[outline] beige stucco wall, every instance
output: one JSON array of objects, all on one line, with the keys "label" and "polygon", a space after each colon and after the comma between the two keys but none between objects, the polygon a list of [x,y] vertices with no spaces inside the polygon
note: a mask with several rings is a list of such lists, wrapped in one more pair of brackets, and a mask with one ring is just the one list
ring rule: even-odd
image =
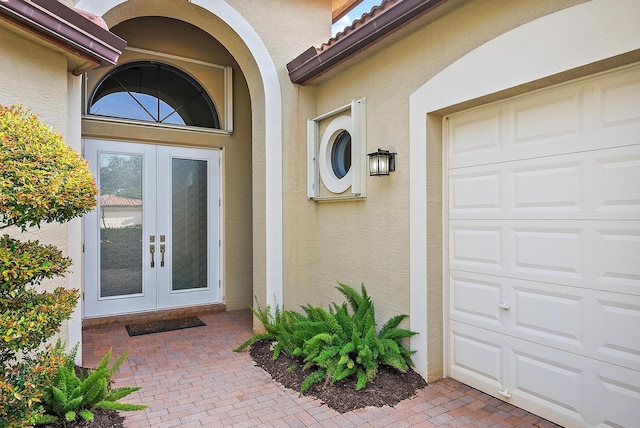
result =
[{"label": "beige stucco wall", "polygon": [[[305,88],[315,99],[315,107],[301,104],[297,128],[304,128],[304,119],[314,117],[346,104],[353,99],[366,97],[367,111],[367,153],[382,148],[397,152],[396,171],[387,177],[367,177],[367,197],[365,201],[322,203],[305,201],[306,163],[304,150],[285,153],[285,189],[288,182],[300,184],[294,189],[285,191],[285,212],[289,221],[285,221],[285,302],[290,309],[307,302],[326,304],[332,301],[342,301],[341,297],[334,289],[336,279],[354,286],[364,284],[375,302],[379,324],[397,313],[409,314],[409,96],[425,82],[456,60],[487,41],[526,22],[580,2],[576,1],[517,1],[475,0],[470,2],[453,1],[446,4],[447,12],[428,14],[369,49],[329,72]],[[441,147],[430,147],[428,155],[429,163],[427,180],[429,245],[427,262],[429,273],[428,309],[430,358],[442,361],[443,286],[442,277],[442,192]],[[430,375],[436,378],[442,374],[442,363],[430,369]],[[301,148],[305,140],[303,136],[292,144]]]},{"label": "beige stucco wall", "polygon": [[[74,146],[76,142],[68,140],[69,129],[68,111],[66,107],[68,98],[67,57],[25,34],[13,29],[6,24],[1,24],[0,29],[0,99],[0,105],[21,104],[37,114],[42,122],[64,137],[68,144]],[[15,228],[1,231],[21,240],[39,240],[41,243],[55,245],[68,256],[68,224],[54,224],[43,224],[40,229],[34,228],[24,233]],[[77,284],[67,276],[44,281],[38,288],[45,290],[51,290],[59,286],[80,288]],[[60,338],[70,346],[69,324],[65,321],[61,327]],[[80,268],[80,260],[74,260],[74,264],[71,268],[74,272]]]}]

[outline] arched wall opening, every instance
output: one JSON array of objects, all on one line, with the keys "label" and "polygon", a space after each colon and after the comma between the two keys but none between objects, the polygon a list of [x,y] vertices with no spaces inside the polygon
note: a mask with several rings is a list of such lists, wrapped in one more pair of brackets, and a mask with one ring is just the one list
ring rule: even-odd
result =
[{"label": "arched wall opening", "polygon": [[626,1],[613,10],[606,0],[598,0],[578,5],[535,20],[509,31],[468,53],[426,82],[410,96],[410,329],[422,333],[411,338],[411,348],[417,351],[413,358],[417,371],[430,382],[446,375],[446,344],[448,308],[444,261],[446,254],[446,228],[443,210],[443,189],[446,185],[442,172],[443,153],[446,149],[443,145],[442,117],[448,114],[632,63],[640,59],[640,33],[632,18],[640,12],[640,3]]},{"label": "arched wall opening", "polygon": [[[226,147],[238,135],[249,132],[240,144],[246,144],[248,149],[236,159],[247,170],[240,174],[241,181],[246,181],[242,189],[243,209],[249,209],[248,222],[243,220],[243,231],[249,231],[250,251],[246,252],[246,239],[237,251],[227,248],[227,258],[245,259],[244,270],[250,264],[250,284],[233,303],[233,308],[245,308],[255,294],[258,298],[274,297],[278,301],[282,301],[282,181],[281,171],[282,119],[280,86],[274,64],[260,38],[243,17],[224,1],[194,1],[176,6],[175,2],[139,0],[106,2],[90,0],[81,0],[76,7],[102,17],[113,30],[120,27],[125,38],[127,32],[138,32],[139,40],[144,40],[143,26],[131,25],[137,19],[167,19],[178,26],[191,27],[208,34],[217,46],[226,51],[237,67],[238,72],[234,74],[234,90],[245,91],[246,99],[240,99],[234,106],[236,112],[244,113],[245,125],[241,131],[236,127],[231,135],[204,138],[194,145],[198,146]],[[99,125],[83,123],[83,132],[96,135],[105,132]],[[181,55],[192,55],[198,52],[187,52],[194,44],[181,44]],[[227,158],[227,174],[234,164]],[[193,141],[180,141],[180,137],[176,137],[179,143],[193,145]],[[233,222],[233,214],[227,210],[226,218]],[[179,46],[181,38],[177,37],[173,42]],[[140,134],[137,138],[143,141],[148,137]],[[199,52],[206,54],[212,45]],[[148,40],[147,46],[153,48],[153,43]],[[126,132],[126,127],[116,132]]]}]

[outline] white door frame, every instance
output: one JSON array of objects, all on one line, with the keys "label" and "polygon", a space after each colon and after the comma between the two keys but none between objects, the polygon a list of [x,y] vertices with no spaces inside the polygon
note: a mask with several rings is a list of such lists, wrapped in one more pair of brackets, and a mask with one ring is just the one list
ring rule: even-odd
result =
[{"label": "white door frame", "polygon": [[[198,149],[170,146],[162,146],[106,140],[84,139],[85,156],[96,174],[100,153],[116,153],[139,155],[143,156],[143,193],[144,197],[142,239],[142,292],[138,294],[103,298],[99,296],[99,273],[100,269],[99,242],[100,237],[98,211],[87,214],[83,222],[85,244],[83,283],[84,287],[83,312],[86,318],[144,312],[173,308],[223,302],[222,277],[222,199],[221,150]],[[209,203],[207,218],[208,254],[207,273],[208,287],[199,289],[170,290],[172,274],[171,227],[171,162],[173,158],[207,161],[207,199]],[[166,252],[161,252],[161,246],[165,246]],[[156,251],[151,255],[151,246]]]}]

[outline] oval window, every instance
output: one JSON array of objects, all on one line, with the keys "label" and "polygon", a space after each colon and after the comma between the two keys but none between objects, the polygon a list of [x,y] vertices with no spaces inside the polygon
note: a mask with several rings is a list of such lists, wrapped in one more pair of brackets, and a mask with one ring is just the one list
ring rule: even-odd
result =
[{"label": "oval window", "polygon": [[340,133],[335,139],[331,151],[331,165],[334,173],[339,180],[346,176],[351,166],[351,135],[345,130]]}]

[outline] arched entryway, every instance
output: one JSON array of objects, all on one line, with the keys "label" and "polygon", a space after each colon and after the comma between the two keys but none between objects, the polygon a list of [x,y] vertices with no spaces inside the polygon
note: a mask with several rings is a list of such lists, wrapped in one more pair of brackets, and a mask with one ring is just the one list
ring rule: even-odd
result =
[{"label": "arched entryway", "polygon": [[[247,308],[254,295],[280,298],[282,284],[281,245],[281,182],[280,163],[281,141],[280,94],[273,64],[262,44],[243,18],[225,3],[177,5],[163,2],[159,9],[156,2],[133,1],[107,6],[102,2],[80,1],[78,7],[104,17],[113,31],[127,40],[131,48],[124,52],[121,61],[158,61],[157,55],[172,65],[184,60],[196,60],[181,69],[190,73],[191,68],[204,67],[203,63],[221,63],[233,67],[233,122],[221,118],[221,131],[182,129],[178,126],[146,125],[126,121],[83,116],[83,133],[85,138],[138,144],[219,150],[221,155],[222,213],[221,238],[222,252],[220,265],[222,288],[220,299],[230,309]],[[227,53],[227,63],[205,57],[216,49]],[[87,93],[91,93],[101,75],[87,78]],[[247,57],[247,49],[256,55]],[[219,112],[225,108],[216,102]],[[202,7],[210,11],[203,14]],[[265,219],[256,223],[255,218]]]}]

